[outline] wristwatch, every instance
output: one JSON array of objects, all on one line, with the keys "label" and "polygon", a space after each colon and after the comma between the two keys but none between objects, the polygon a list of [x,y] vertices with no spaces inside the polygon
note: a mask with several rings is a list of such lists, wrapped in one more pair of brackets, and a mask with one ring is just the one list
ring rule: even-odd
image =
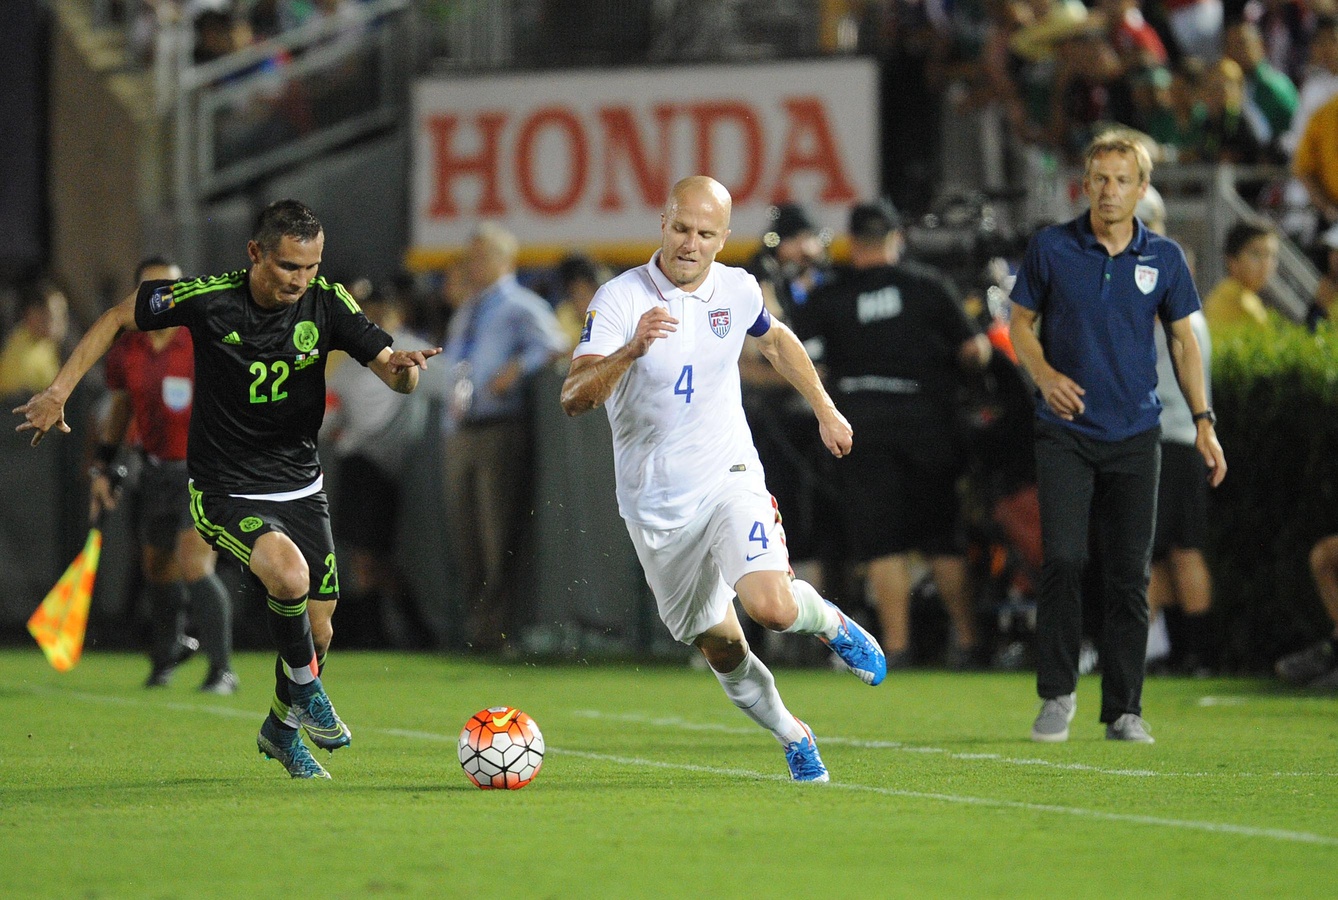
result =
[{"label": "wristwatch", "polygon": [[1211,407],[1201,412],[1195,413],[1192,417],[1193,421],[1196,423],[1201,420],[1207,420],[1209,424],[1215,426],[1217,418],[1212,408]]}]

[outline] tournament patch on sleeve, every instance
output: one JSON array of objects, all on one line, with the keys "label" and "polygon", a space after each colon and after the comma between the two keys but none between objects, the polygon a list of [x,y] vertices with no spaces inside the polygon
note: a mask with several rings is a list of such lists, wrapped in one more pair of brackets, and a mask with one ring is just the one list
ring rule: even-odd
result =
[{"label": "tournament patch on sleeve", "polygon": [[596,315],[596,310],[588,310],[585,318],[580,337],[580,343],[584,343],[589,341],[591,337],[594,322]]},{"label": "tournament patch on sleeve", "polygon": [[175,302],[172,291],[172,284],[156,287],[148,300],[148,306],[151,313],[158,314],[165,312],[173,308]]}]

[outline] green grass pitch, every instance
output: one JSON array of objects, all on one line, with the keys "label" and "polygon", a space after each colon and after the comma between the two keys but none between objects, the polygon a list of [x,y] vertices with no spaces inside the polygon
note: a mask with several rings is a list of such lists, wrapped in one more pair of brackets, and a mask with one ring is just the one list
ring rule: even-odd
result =
[{"label": "green grass pitch", "polygon": [[[786,704],[812,726],[833,779],[828,785],[792,785],[779,746],[730,705],[709,673],[684,667],[499,661],[389,653],[332,653],[324,681],[355,736],[352,746],[321,758],[334,781],[297,782],[256,752],[255,737],[272,690],[272,656],[245,653],[237,660],[243,690],[229,699],[196,693],[205,664],[191,660],[168,689],[142,689],[147,664],[141,657],[90,652],[72,673],[55,673],[35,648],[0,651],[0,898],[372,897],[1103,897],[1338,897],[1338,699],[1290,693],[1256,681],[1149,679],[1144,700],[1155,746],[1107,743],[1097,720],[1099,681],[1084,677],[1069,743],[1037,746],[1026,738],[1037,706],[1029,674],[894,673],[877,689],[826,670],[777,669]],[[506,704],[529,711],[543,730],[549,752],[537,780],[521,792],[479,791],[467,782],[456,760],[455,740],[466,718],[483,707]]]}]

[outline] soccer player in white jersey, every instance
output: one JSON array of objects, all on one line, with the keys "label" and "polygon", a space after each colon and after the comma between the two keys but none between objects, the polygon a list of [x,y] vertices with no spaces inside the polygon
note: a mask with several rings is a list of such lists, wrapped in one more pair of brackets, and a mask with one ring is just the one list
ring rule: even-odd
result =
[{"label": "soccer player in white jersey", "polygon": [[728,236],[732,201],[727,189],[707,176],[691,176],[676,183],[661,217],[662,246],[650,261],[601,286],[592,302],[560,398],[565,411],[574,417],[606,403],[613,434],[618,504],[657,602],[659,614],[675,639],[699,648],[732,702],[782,743],[794,781],[829,781],[811,730],[785,708],[769,669],[750,651],[732,601],[736,593],[747,615],[769,630],[813,634],[825,642],[862,681],[876,686],[886,675],[886,658],[874,638],[804,581],[792,580],[780,517],[770,496],[741,404],[738,360],[746,334],[756,338],[764,355],[814,408],[824,445],[838,458],[851,451],[852,429],[825,391],[807,354],[790,329],[767,314],[757,280],[745,270],[714,263]]}]

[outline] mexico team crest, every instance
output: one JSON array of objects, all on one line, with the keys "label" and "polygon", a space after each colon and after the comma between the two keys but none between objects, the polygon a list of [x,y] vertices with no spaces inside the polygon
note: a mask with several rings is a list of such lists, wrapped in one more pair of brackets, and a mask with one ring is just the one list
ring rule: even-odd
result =
[{"label": "mexico team crest", "polygon": [[1157,284],[1159,273],[1157,269],[1150,266],[1138,265],[1135,270],[1135,283],[1139,290],[1145,295],[1150,294]]},{"label": "mexico team crest", "polygon": [[708,311],[709,323],[712,330],[718,337],[723,338],[728,334],[731,326],[731,312],[727,307],[722,309],[712,310]]}]

